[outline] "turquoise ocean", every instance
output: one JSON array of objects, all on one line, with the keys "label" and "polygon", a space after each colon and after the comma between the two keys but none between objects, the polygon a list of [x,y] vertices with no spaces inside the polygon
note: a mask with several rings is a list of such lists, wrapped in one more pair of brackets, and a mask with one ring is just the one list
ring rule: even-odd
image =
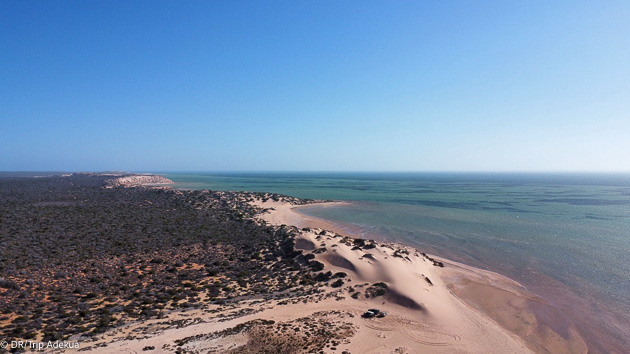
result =
[{"label": "turquoise ocean", "polygon": [[303,198],[351,201],[352,203],[324,208],[314,205],[300,210],[305,214],[333,221],[355,236],[404,243],[430,253],[508,276],[561,310],[586,338],[593,352],[630,351],[630,339],[630,174],[546,174],[428,173],[267,173],[161,173],[176,182],[176,188],[268,192],[278,193]]}]

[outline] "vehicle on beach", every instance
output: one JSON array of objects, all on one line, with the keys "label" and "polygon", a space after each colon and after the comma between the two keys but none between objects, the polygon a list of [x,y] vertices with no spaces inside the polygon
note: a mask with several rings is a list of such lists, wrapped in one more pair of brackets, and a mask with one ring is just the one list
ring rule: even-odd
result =
[{"label": "vehicle on beach", "polygon": [[365,318],[374,318],[372,317],[382,318],[386,316],[388,314],[384,311],[382,311],[378,309],[368,309],[364,314],[363,312],[362,317]]}]

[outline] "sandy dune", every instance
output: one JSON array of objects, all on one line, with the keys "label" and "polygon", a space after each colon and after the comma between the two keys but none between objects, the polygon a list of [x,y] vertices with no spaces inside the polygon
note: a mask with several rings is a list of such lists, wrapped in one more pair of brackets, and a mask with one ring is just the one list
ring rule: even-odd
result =
[{"label": "sandy dune", "polygon": [[[419,251],[397,244],[380,244],[385,246],[367,250],[349,250],[347,246],[338,244],[325,252],[317,255],[317,259],[325,263],[327,267],[353,273],[359,281],[373,282],[380,281],[388,282],[390,292],[383,307],[397,304],[403,307],[403,316],[411,320],[421,318],[433,325],[433,329],[441,333],[452,333],[459,343],[448,345],[448,351],[485,352],[504,352],[502,348],[511,352],[528,349],[537,352],[568,353],[584,353],[588,351],[585,343],[573,327],[563,328],[564,335],[559,334],[535,316],[533,308],[552,313],[557,310],[540,298],[530,293],[517,282],[498,274],[444,259],[439,259],[446,267],[434,267],[428,258],[418,257]],[[328,221],[300,214],[299,209],[304,206],[294,206],[287,203],[268,201],[257,205],[272,210],[261,217],[268,222],[274,224],[291,224],[300,227],[317,227],[342,233],[345,228]],[[303,235],[303,241],[297,240],[297,244],[317,244],[322,240],[314,240],[310,232]],[[396,249],[407,249],[409,258],[392,257]],[[410,311],[419,304],[423,307],[422,311]],[[424,277],[429,278],[434,285],[428,285]],[[518,343],[508,340],[505,336],[515,339]],[[490,345],[480,347],[480,341]],[[337,203],[323,203],[322,205],[333,205]],[[370,258],[365,257],[366,252],[371,254]],[[448,328],[448,332],[439,329]],[[502,347],[497,341],[504,343]]]},{"label": "sandy dune", "polygon": [[[362,242],[336,233],[337,226],[329,222],[302,215],[289,203],[268,200],[255,205],[268,210],[260,216],[263,221],[277,225],[293,225],[304,229],[296,241],[296,247],[325,266],[323,271],[338,275],[342,286],[333,287],[335,276],[322,288],[312,291],[297,288],[291,297],[280,299],[269,298],[251,299],[220,307],[213,305],[206,309],[172,313],[165,319],[133,323],[107,333],[89,346],[91,352],[141,353],[148,346],[154,347],[156,352],[172,351],[208,353],[233,351],[241,353],[270,352],[307,352],[305,340],[315,338],[327,341],[323,352],[352,353],[472,353],[587,352],[583,342],[574,332],[566,339],[538,323],[535,317],[527,308],[529,302],[538,301],[517,283],[500,275],[423,254],[412,248],[397,244]],[[362,318],[361,314],[372,307],[387,312],[384,318]],[[377,294],[385,285],[385,295]]]}]

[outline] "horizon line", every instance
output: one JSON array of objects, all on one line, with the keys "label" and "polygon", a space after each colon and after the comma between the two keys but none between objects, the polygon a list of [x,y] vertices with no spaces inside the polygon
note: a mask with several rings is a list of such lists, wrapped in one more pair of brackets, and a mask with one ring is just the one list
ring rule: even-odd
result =
[{"label": "horizon line", "polygon": [[429,174],[438,173],[442,174],[447,173],[460,174],[464,173],[471,174],[486,174],[490,173],[517,174],[630,174],[630,170],[61,170],[36,170],[0,170],[0,173],[139,173],[137,174],[146,173],[156,174],[163,173],[425,173]]}]

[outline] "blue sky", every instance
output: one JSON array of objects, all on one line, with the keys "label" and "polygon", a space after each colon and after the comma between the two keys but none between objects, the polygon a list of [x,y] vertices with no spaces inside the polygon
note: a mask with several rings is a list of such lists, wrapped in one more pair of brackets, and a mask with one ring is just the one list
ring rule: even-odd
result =
[{"label": "blue sky", "polygon": [[630,171],[630,3],[626,1],[460,1],[213,1],[0,1],[0,170],[93,170],[170,171],[178,170],[473,171]]}]

